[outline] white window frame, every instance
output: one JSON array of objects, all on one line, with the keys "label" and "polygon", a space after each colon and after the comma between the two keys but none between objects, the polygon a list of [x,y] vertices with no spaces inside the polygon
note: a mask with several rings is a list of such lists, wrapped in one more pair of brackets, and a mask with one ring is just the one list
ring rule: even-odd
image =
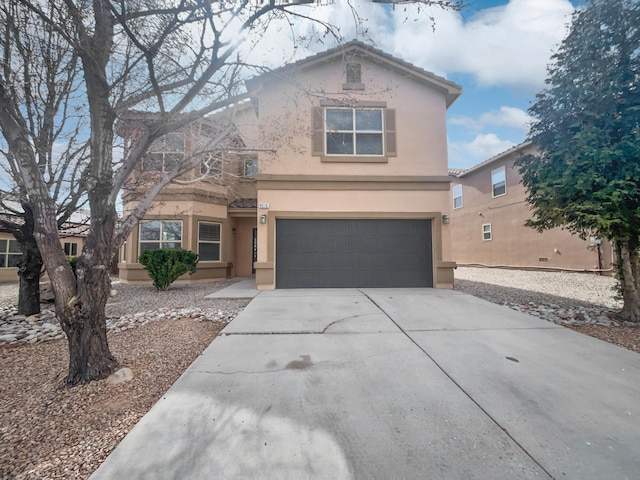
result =
[{"label": "white window frame", "polygon": [[[175,162],[179,164],[184,161],[185,149],[185,138],[183,132],[170,132],[154,141],[149,147],[146,153],[146,157],[143,163],[146,171],[157,171],[168,172],[172,170],[172,167],[167,167],[167,160],[169,155],[176,157]],[[178,150],[170,150],[168,146],[167,138],[171,136],[172,137],[180,138],[182,145]],[[159,169],[152,166],[155,162],[150,158],[152,155],[156,156],[160,156],[161,168]]]},{"label": "white window frame", "polygon": [[[506,195],[507,191],[506,184],[506,169],[504,165],[492,170],[491,173],[492,195],[493,199],[494,198]],[[504,192],[495,195],[496,187],[502,183],[504,184]],[[500,175],[503,179],[498,181],[493,180],[496,175]]]},{"label": "white window frame", "polygon": [[[139,233],[138,252],[140,255],[143,251],[142,244],[158,243],[158,249],[169,248],[172,247],[166,247],[162,244],[180,244],[171,248],[182,248],[184,226],[182,220],[168,219],[155,219],[151,220],[142,220],[139,224]],[[142,237],[143,224],[150,222],[160,222],[159,238],[151,240],[143,240]],[[170,222],[178,222],[180,225],[180,238],[179,240],[164,238],[164,224]]]},{"label": "white window frame", "polygon": [[[489,222],[489,224],[483,224],[482,227],[482,235],[483,241],[491,241],[492,239],[492,226]],[[487,239],[487,235],[488,233],[488,237]]]},{"label": "white window frame", "polygon": [[119,251],[119,257],[120,263],[127,263],[126,255],[127,251],[126,252],[127,246],[127,241],[125,240],[122,245]]},{"label": "white window frame", "polygon": [[16,268],[16,266],[9,266],[9,257],[20,257],[23,255],[22,251],[12,251],[11,246],[12,244],[17,245],[17,249],[20,250],[19,242],[17,240],[13,239],[6,238],[2,238],[6,243],[4,250],[0,251],[0,257],[3,257],[3,265],[1,268]]},{"label": "white window frame", "polygon": [[[462,208],[463,206],[463,189],[462,184],[457,184],[459,185],[454,185],[452,189],[453,203],[453,208],[455,209]],[[456,199],[460,198],[460,205],[456,205]],[[459,189],[459,195],[456,194],[456,189]]]},{"label": "white window frame", "polygon": [[[222,257],[222,222],[204,221],[198,221],[197,232],[198,237],[197,240],[199,260],[201,261],[220,262]],[[217,225],[219,229],[219,240],[201,240],[200,236],[201,236],[200,226],[204,224],[211,225]],[[201,259],[201,244],[218,244],[218,259]]]},{"label": "white window frame", "polygon": [[246,178],[254,178],[258,173],[258,157],[252,157],[252,158],[244,160],[243,171],[243,176]]},{"label": "white window frame", "polygon": [[78,246],[79,246],[78,242],[64,242],[63,247],[66,256],[74,257],[78,256]]},{"label": "white window frame", "polygon": [[[331,107],[325,107],[323,112],[324,114],[324,124],[325,128],[324,137],[324,150],[326,156],[345,157],[385,157],[385,115],[384,108],[379,107],[363,108]],[[328,148],[328,143],[327,139],[329,134],[337,134],[351,134],[353,137],[353,148],[352,153],[329,153]],[[329,125],[327,121],[327,112],[331,110],[347,110],[352,112],[352,130],[329,129]],[[356,122],[356,111],[376,111],[380,112],[381,130],[358,130]],[[357,153],[357,134],[379,135],[381,140],[381,152],[376,154],[368,153]]]}]

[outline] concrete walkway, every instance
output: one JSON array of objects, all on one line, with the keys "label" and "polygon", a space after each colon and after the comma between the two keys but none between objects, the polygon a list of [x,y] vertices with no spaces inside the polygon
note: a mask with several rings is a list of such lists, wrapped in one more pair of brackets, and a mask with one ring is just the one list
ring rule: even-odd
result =
[{"label": "concrete walkway", "polygon": [[256,287],[256,282],[254,277],[240,277],[237,282],[227,287],[217,291],[212,294],[206,296],[207,299],[221,298],[230,299],[240,299],[253,298],[261,292]]},{"label": "concrete walkway", "polygon": [[588,479],[638,478],[640,470],[640,355],[456,291],[425,289],[328,289],[261,292],[220,335],[139,423],[93,475],[91,479],[211,479],[216,478],[317,479],[394,478],[421,479],[502,479],[547,478]]}]

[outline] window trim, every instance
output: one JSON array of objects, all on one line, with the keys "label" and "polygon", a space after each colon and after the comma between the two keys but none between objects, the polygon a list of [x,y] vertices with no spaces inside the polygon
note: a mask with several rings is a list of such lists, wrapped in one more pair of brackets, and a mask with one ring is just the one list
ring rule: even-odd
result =
[{"label": "window trim", "polygon": [[[346,107],[337,106],[333,107],[325,107],[323,111],[324,117],[324,152],[327,157],[384,157],[385,149],[385,132],[384,109],[379,107]],[[329,110],[344,110],[351,111],[352,115],[352,128],[349,130],[342,130],[338,129],[332,130],[328,130],[327,114]],[[353,141],[353,148],[352,153],[328,153],[328,136],[330,133],[347,135],[351,134]],[[375,135],[380,137],[381,145],[381,154],[357,154],[357,134]],[[357,111],[378,111],[380,114],[380,121],[381,125],[380,130],[358,130],[356,125]]]},{"label": "window trim", "polygon": [[334,100],[322,100],[320,105],[312,108],[311,156],[320,157],[320,162],[351,163],[389,163],[389,157],[398,157],[396,134],[397,130],[396,123],[396,109],[388,108],[386,102],[374,101],[359,101],[348,107],[352,109],[382,109],[383,123],[383,155],[348,155],[326,154],[326,134],[325,109],[345,107],[345,103]]},{"label": "window trim", "polygon": [[[458,209],[463,207],[463,189],[462,184],[457,184],[452,187],[453,207],[454,209]],[[456,207],[456,199],[459,198],[460,200],[460,205]],[[459,196],[456,196],[456,188],[458,188],[459,186]]]},{"label": "window trim", "polygon": [[[199,220],[197,223],[197,252],[199,257],[199,261],[206,262],[221,262],[222,256],[222,242],[223,226],[222,222]],[[201,240],[200,237],[201,234],[200,229],[201,224],[219,225],[219,241]],[[201,243],[212,244],[218,244],[218,260],[206,260],[200,259],[200,247]]]},{"label": "window trim", "polygon": [[[158,243],[159,245],[158,249],[163,249],[163,243],[177,243],[181,244],[176,248],[182,248],[183,243],[184,231],[184,224],[183,220],[173,219],[168,219],[147,219],[139,221],[138,230],[138,255],[140,255],[143,251],[141,247],[143,243]],[[180,222],[180,241],[172,240],[163,240],[163,222]],[[142,224],[148,222],[160,222],[159,240],[142,240]]]},{"label": "window trim", "polygon": [[[4,250],[0,251],[0,255],[4,260],[4,266],[0,267],[1,268],[5,269],[14,268],[18,268],[15,266],[9,266],[9,257],[21,257],[23,254],[20,248],[19,242],[15,239],[7,238],[1,238],[0,240],[4,240],[7,242]],[[11,252],[11,242],[15,242],[18,246],[19,252]]]},{"label": "window trim", "polygon": [[[490,223],[486,224],[482,224],[482,235],[483,241],[491,241],[492,239],[492,225],[493,224]],[[486,237],[487,232],[489,236],[489,238],[486,238]],[[488,231],[486,228],[484,227],[488,227]]]},{"label": "window trim", "polygon": [[[181,159],[177,160],[178,164],[184,162],[185,154],[185,137],[184,132],[178,131],[174,132],[170,132],[160,137],[150,144],[145,154],[145,158],[142,163],[143,165],[143,170],[147,172],[171,172],[166,168],[167,156],[170,155],[180,155]],[[171,135],[179,136],[182,142],[182,146],[180,150],[169,150],[167,147],[167,137]],[[159,169],[151,168],[148,166],[151,161],[149,157],[152,155],[161,155],[161,168]],[[154,150],[154,145],[157,141],[161,145]]]},{"label": "window trim", "polygon": [[254,179],[258,173],[258,157],[253,157],[248,159],[244,159],[243,164],[243,178],[250,179]]},{"label": "window trim", "polygon": [[[77,257],[78,255],[78,250],[79,242],[71,241],[67,242],[63,242],[63,248],[65,252],[65,255],[71,257]],[[69,253],[67,253],[67,245],[69,245]]]},{"label": "window trim", "polygon": [[[491,176],[492,194],[492,198],[496,198],[507,194],[506,175],[506,169],[504,165],[495,169],[491,170]],[[500,172],[501,170],[504,180],[498,182],[494,182],[494,173]],[[495,195],[496,185],[499,185],[500,183],[504,183],[504,191],[505,192]]]}]

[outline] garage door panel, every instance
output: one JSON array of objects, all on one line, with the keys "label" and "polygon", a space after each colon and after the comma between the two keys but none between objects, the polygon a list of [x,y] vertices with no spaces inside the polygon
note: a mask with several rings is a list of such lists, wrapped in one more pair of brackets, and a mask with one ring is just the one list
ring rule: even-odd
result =
[{"label": "garage door panel", "polygon": [[385,220],[310,219],[300,220],[278,219],[276,223],[276,288],[352,287],[418,287],[433,286],[431,248],[431,224],[429,220]]}]

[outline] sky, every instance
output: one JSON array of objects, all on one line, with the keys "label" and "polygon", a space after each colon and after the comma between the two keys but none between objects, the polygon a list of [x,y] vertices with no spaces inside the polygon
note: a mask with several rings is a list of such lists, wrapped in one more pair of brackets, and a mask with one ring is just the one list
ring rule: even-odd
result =
[{"label": "sky", "polygon": [[[341,33],[346,41],[356,38],[428,71],[444,77],[462,86],[464,94],[448,109],[447,122],[450,168],[468,168],[523,142],[527,136],[530,117],[527,111],[535,99],[535,94],[543,89],[550,59],[567,33],[570,19],[578,0],[466,0],[467,7],[459,12],[433,8],[428,12],[436,22],[432,24],[424,14],[416,14],[416,6],[399,5],[394,8],[366,0],[336,0],[330,8],[318,9],[316,15],[322,16],[330,23],[341,27]],[[285,62],[292,54],[294,59],[325,50],[333,45],[316,42],[292,52],[282,48],[283,42],[264,42],[254,47],[254,54],[273,55],[275,51]],[[296,27],[299,33],[313,38],[309,25]],[[364,21],[357,29],[353,20],[352,7]],[[274,43],[281,48],[270,48]]]}]

